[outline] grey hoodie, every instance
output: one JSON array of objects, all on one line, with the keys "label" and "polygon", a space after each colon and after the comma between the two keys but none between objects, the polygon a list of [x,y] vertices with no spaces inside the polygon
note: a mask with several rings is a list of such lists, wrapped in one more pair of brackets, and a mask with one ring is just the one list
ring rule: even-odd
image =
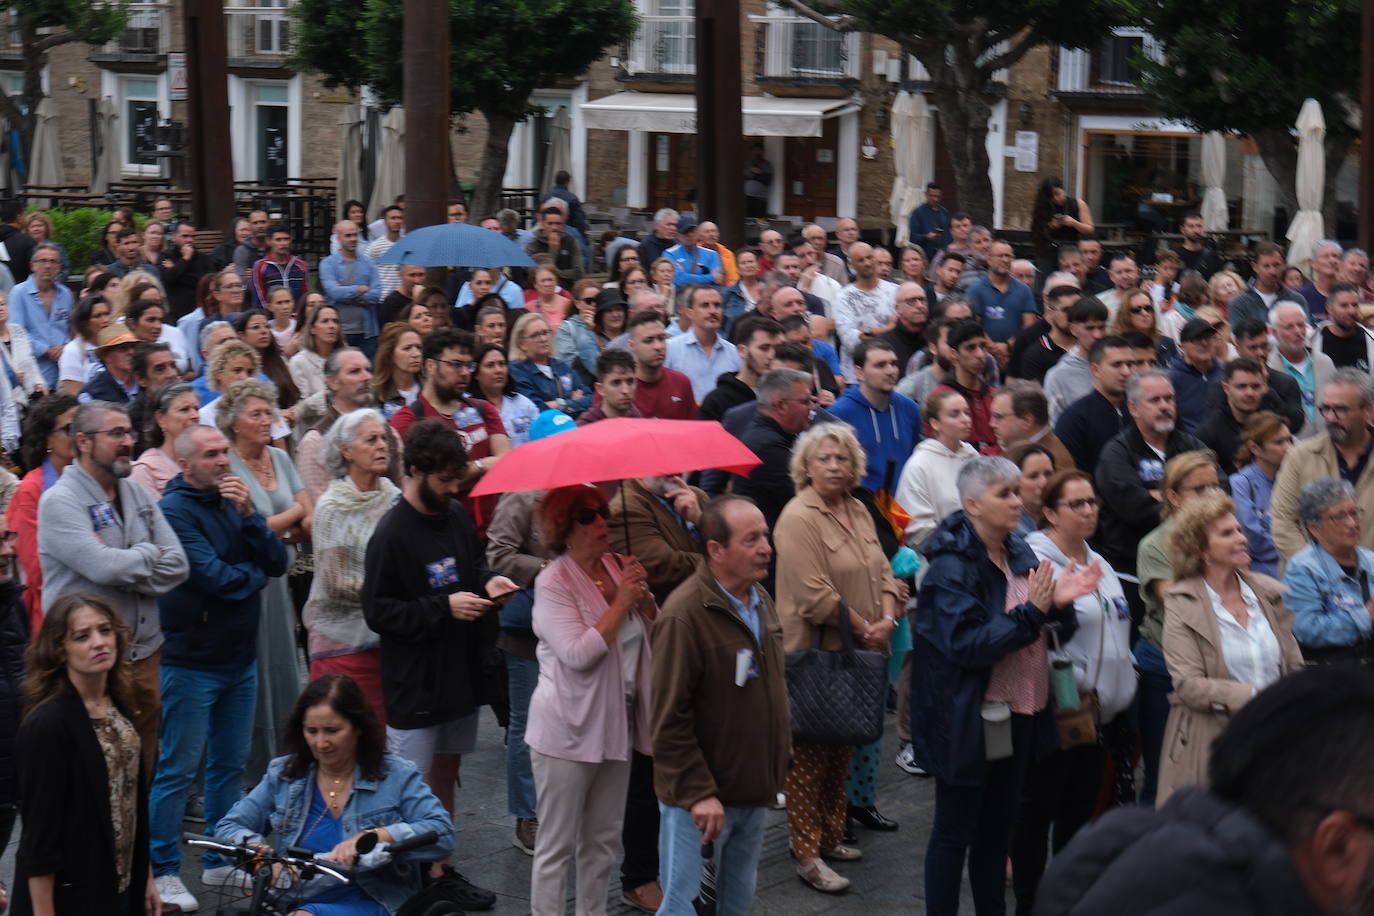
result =
[{"label": "grey hoodie", "polygon": [[111,603],[134,633],[130,656],[135,662],[149,656],[160,648],[163,642],[156,597],[168,593],[188,578],[189,564],[181,544],[148,489],[128,479],[117,480],[120,508],[116,512],[98,482],[77,463],[73,463],[41,498],[38,513],[39,550],[43,573],[43,606],[45,611],[61,596],[73,591],[89,591]]}]

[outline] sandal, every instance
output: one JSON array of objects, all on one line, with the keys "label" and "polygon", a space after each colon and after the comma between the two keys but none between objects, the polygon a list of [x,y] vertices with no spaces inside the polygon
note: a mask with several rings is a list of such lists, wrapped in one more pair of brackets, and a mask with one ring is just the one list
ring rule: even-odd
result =
[{"label": "sandal", "polygon": [[856,861],[862,858],[863,854],[862,850],[856,847],[841,844],[826,850],[822,850],[821,855],[824,859],[835,861]]}]

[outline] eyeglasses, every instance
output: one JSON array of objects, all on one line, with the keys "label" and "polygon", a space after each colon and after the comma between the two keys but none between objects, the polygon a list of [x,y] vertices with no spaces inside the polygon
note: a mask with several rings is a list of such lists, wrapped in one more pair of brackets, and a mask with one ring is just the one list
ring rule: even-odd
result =
[{"label": "eyeglasses", "polygon": [[591,297],[585,297],[580,299],[579,301],[585,304],[597,304],[598,299],[595,295]]},{"label": "eyeglasses", "polygon": [[1332,416],[1339,419],[1343,419],[1351,415],[1356,408],[1344,405],[1323,404],[1318,407],[1319,413],[1323,416]]},{"label": "eyeglasses", "polygon": [[1205,484],[1203,485],[1188,487],[1179,487],[1176,492],[1183,494],[1201,495],[1201,494],[1214,491],[1221,491],[1220,484]]},{"label": "eyeglasses", "polygon": [[1086,509],[1097,509],[1099,505],[1098,499],[1092,497],[1064,500],[1058,501],[1055,505],[1059,507],[1066,507],[1076,512],[1080,512]]},{"label": "eyeglasses", "polygon": [[544,329],[532,332],[528,332],[524,334],[524,339],[528,340],[535,339],[543,339],[552,336],[552,332],[547,329]]},{"label": "eyeglasses", "polygon": [[598,507],[583,506],[572,513],[572,518],[575,523],[581,526],[587,526],[593,524],[598,517],[604,520],[610,520],[610,512],[608,506],[602,505]]},{"label": "eyeglasses", "polygon": [[17,541],[18,533],[14,531],[8,531],[0,532],[0,543],[7,545],[12,545]]},{"label": "eyeglasses", "polygon": [[222,290],[243,289],[244,285],[241,283],[236,282],[232,283],[225,283],[220,285],[219,289]]},{"label": "eyeglasses", "polygon": [[106,430],[97,430],[92,435],[105,435],[115,439],[135,439],[135,432],[131,428],[123,427]]},{"label": "eyeglasses", "polygon": [[435,357],[433,361],[457,370],[465,370],[469,372],[477,371],[478,365],[476,362],[459,360],[451,360]]},{"label": "eyeglasses", "polygon": [[1335,523],[1360,522],[1362,518],[1363,513],[1357,506],[1350,509],[1338,512],[1332,512],[1326,515],[1326,520]]},{"label": "eyeglasses", "polygon": [[918,304],[926,305],[928,300],[926,296],[913,296],[904,298],[901,300],[903,304]]}]

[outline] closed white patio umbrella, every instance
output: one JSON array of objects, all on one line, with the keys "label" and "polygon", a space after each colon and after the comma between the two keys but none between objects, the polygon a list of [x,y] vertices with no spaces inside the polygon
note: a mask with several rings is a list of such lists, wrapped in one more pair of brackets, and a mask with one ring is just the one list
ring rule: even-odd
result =
[{"label": "closed white patio umbrella", "polygon": [[398,196],[404,193],[405,183],[405,154],[404,150],[405,128],[405,112],[399,105],[389,110],[382,123],[382,144],[372,194],[367,207],[367,218],[379,217],[385,207],[393,203]]},{"label": "closed white patio umbrella", "polygon": [[358,105],[350,104],[343,108],[337,120],[340,131],[340,151],[337,175],[336,200],[340,219],[343,215],[343,204],[350,200],[361,200],[363,195],[363,179],[361,162],[363,122]]},{"label": "closed white patio umbrella", "polygon": [[[45,186],[60,185],[65,183],[61,151],[61,142],[56,105],[50,98],[45,98],[36,108],[36,121],[31,151],[26,186]],[[36,202],[30,198],[30,205]]]},{"label": "closed white patio umbrella", "polygon": [[1229,215],[1224,187],[1226,176],[1226,162],[1225,139],[1221,133],[1213,131],[1204,134],[1202,138],[1201,155],[1202,182],[1204,189],[1201,212],[1205,230],[1209,232],[1223,231],[1229,228]]},{"label": "closed white patio umbrella", "polygon": [[1325,179],[1324,142],[1326,128],[1321,106],[1315,99],[1309,98],[1304,102],[1296,123],[1299,140],[1295,187],[1299,210],[1286,232],[1289,241],[1288,262],[1305,268],[1314,253],[1316,243],[1324,237],[1324,225],[1321,211]]},{"label": "closed white patio umbrella", "polygon": [[547,156],[540,187],[542,192],[547,192],[554,187],[554,177],[560,171],[572,172],[570,147],[571,143],[571,121],[566,107],[560,107],[550,120],[550,136]]},{"label": "closed white patio umbrella", "polygon": [[899,246],[908,243],[909,218],[911,211],[923,201],[923,185],[931,173],[933,146],[933,124],[929,107],[921,93],[898,92],[892,108],[891,127],[894,149],[894,181],[889,203],[890,215],[895,231],[894,243]]},{"label": "closed white patio umbrella", "polygon": [[101,146],[89,189],[91,193],[103,194],[108,192],[110,182],[120,177],[122,171],[120,161],[118,126],[119,117],[111,99],[106,97],[99,102],[96,118]]}]

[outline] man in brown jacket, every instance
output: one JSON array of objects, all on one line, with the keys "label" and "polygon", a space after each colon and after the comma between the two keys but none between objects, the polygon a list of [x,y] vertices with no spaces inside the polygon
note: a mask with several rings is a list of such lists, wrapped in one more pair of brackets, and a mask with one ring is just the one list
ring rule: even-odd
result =
[{"label": "man in brown jacket", "polygon": [[701,877],[704,844],[714,844],[717,913],[746,913],[754,896],[766,811],[781,788],[790,753],[790,722],[781,629],[769,595],[758,583],[766,577],[772,550],[762,513],[747,497],[723,496],[707,505],[699,522],[707,553],[705,565],[673,591],[661,608],[655,624],[651,714],[655,765],[654,782],[661,809],[661,883],[665,894],[659,914],[691,916]]},{"label": "man in brown jacket", "polygon": [[680,476],[654,476],[625,481],[610,501],[610,545],[614,552],[634,555],[645,568],[648,582],[656,602],[661,604],[675,588],[690,577],[703,564],[705,549],[697,527],[708,496],[700,489],[688,486]]}]

